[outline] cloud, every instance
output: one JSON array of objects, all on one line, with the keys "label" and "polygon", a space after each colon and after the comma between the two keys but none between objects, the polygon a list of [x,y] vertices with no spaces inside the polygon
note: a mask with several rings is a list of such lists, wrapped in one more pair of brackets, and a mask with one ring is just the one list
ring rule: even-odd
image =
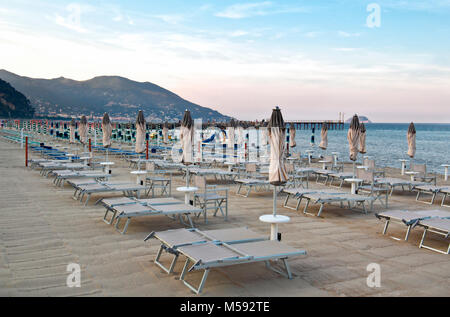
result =
[{"label": "cloud", "polygon": [[307,11],[306,8],[285,6],[279,6],[270,1],[263,1],[265,2],[242,3],[234,4],[215,14],[215,16],[224,18],[235,19],[239,19],[252,17],[257,16],[264,16],[269,15],[286,13],[305,12]]},{"label": "cloud", "polygon": [[342,31],[338,31],[338,35],[342,37],[358,37],[362,34],[360,33],[350,33]]}]

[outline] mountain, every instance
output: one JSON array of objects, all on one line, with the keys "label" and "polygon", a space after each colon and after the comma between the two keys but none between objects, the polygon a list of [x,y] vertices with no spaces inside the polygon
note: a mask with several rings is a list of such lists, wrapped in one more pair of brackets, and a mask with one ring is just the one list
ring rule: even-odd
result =
[{"label": "mountain", "polygon": [[223,121],[231,119],[214,110],[194,104],[167,90],[150,82],[138,82],[117,76],[102,76],[84,81],[78,81],[61,77],[53,79],[37,79],[20,76],[5,70],[0,70],[0,78],[9,82],[29,98],[36,110],[36,114],[46,116],[78,116],[85,115],[102,116],[105,111],[112,117],[135,120],[138,110],[143,110],[147,119],[154,121],[160,120],[175,121],[181,120],[185,109],[190,110],[193,118],[200,118],[205,121],[210,120]]},{"label": "mountain", "polygon": [[[371,119],[370,121],[366,116],[358,116],[360,123],[372,123]],[[345,123],[351,123],[352,118],[350,118],[346,120]]]},{"label": "mountain", "polygon": [[31,118],[34,114],[34,110],[31,105],[29,100],[21,93],[18,91],[7,82],[0,79],[0,117],[7,118]]}]

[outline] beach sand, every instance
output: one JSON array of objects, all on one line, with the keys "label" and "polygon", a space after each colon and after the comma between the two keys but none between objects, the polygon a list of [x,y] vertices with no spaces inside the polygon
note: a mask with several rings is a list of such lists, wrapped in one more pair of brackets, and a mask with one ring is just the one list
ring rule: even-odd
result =
[{"label": "beach sand", "polygon": [[[180,223],[163,216],[143,217],[132,221],[126,235],[121,235],[102,221],[105,209],[92,204],[98,196],[94,196],[89,206],[85,207],[71,197],[72,191],[68,186],[58,188],[36,171],[24,167],[24,151],[17,145],[0,140],[0,296],[195,296],[177,279],[185,261],[180,260],[175,269],[177,274],[168,275],[152,262],[159,246],[156,240],[142,241],[150,232],[181,227]],[[290,280],[267,269],[263,263],[234,266],[211,270],[201,296],[450,296],[450,265],[449,256],[418,248],[423,229],[413,230],[408,242],[394,240],[381,234],[384,223],[376,218],[373,212],[366,214],[326,205],[322,218],[307,216],[282,207],[283,197],[278,197],[278,213],[291,217],[291,222],[280,226],[284,243],[309,252],[306,256],[288,259],[295,278]],[[269,235],[270,227],[258,220],[260,215],[272,213],[272,192],[251,193],[248,199],[235,195],[236,186],[231,184],[228,222],[221,217],[209,217],[209,223],[205,225],[201,220],[196,221],[199,229],[209,229],[247,226],[258,233]],[[432,206],[416,202],[414,193],[395,193],[389,201],[391,209],[449,209],[436,205]],[[70,288],[66,286],[68,263],[78,263],[81,267],[81,287]],[[371,262],[381,265],[381,288],[369,288],[366,282],[369,273],[366,269]],[[114,179],[135,181],[126,162],[113,157],[116,164],[113,168]],[[400,237],[404,237],[405,227],[393,223],[387,233]],[[182,194],[176,192],[175,187],[185,184],[181,177],[176,177],[172,189],[173,196],[182,199]],[[441,248],[448,245],[438,237],[432,244]],[[197,283],[202,273],[195,273],[189,278]],[[399,170],[389,169],[389,174],[399,176]],[[312,180],[311,187],[321,187]],[[381,210],[377,202],[374,211]],[[317,205],[310,210],[317,211]]]}]

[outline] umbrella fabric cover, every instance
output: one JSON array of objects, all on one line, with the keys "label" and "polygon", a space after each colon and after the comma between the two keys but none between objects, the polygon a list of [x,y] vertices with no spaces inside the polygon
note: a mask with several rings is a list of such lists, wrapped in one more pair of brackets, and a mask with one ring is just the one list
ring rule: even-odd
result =
[{"label": "umbrella fabric cover", "polygon": [[363,154],[367,153],[366,152],[366,129],[364,123],[361,123],[360,128],[360,148],[359,152]]},{"label": "umbrella fabric cover", "polygon": [[87,142],[88,129],[88,125],[86,116],[82,116],[80,123],[79,131],[80,135],[80,141],[83,145],[84,144]]},{"label": "umbrella fabric cover", "polygon": [[189,110],[186,110],[183,119],[181,123],[180,133],[180,137],[183,154],[182,155],[182,163],[186,165],[192,164],[193,160],[193,147],[194,125]]},{"label": "umbrella fabric cover", "polygon": [[108,114],[106,113],[105,113],[102,120],[103,140],[103,147],[107,148],[111,146],[111,141],[112,127],[110,119]]},{"label": "umbrella fabric cover", "polygon": [[271,118],[269,122],[268,128],[270,147],[270,154],[269,177],[269,183],[275,186],[279,186],[285,184],[288,177],[285,169],[284,162],[284,157],[286,132],[285,125],[280,109],[278,107],[273,110]]},{"label": "umbrella fabric cover", "polygon": [[414,124],[411,122],[409,126],[407,134],[408,150],[407,154],[412,158],[414,158],[416,150],[416,130]]},{"label": "umbrella fabric cover", "polygon": [[164,143],[168,143],[169,142],[168,135],[168,124],[166,121],[163,126],[162,133],[163,137],[163,141]]},{"label": "umbrella fabric cover", "polygon": [[227,143],[227,147],[232,150],[234,150],[235,138],[235,124],[233,118],[230,122],[230,126],[228,127],[227,136],[228,134]]},{"label": "umbrella fabric cover", "polygon": [[140,110],[137,117],[136,124],[136,135],[135,152],[138,153],[143,153],[146,149],[145,143],[146,137],[145,139],[146,133],[146,127],[144,115],[142,110]]},{"label": "umbrella fabric cover", "polygon": [[359,120],[357,115],[354,115],[351,122],[347,137],[349,144],[350,160],[355,161],[356,161],[359,150],[358,145],[359,147],[359,138],[360,134],[359,125]]},{"label": "umbrella fabric cover", "polygon": [[296,135],[296,131],[295,126],[291,124],[290,126],[289,133],[289,145],[291,148],[296,147],[296,143],[295,139]]},{"label": "umbrella fabric cover", "polygon": [[319,147],[323,149],[324,150],[326,150],[328,145],[328,141],[327,137],[328,131],[327,124],[323,124],[322,126],[321,133],[321,143],[320,141]]},{"label": "umbrella fabric cover", "polygon": [[70,132],[69,136],[70,136],[69,142],[71,143],[75,143],[75,136],[76,124],[74,119],[72,119],[70,123],[69,132]]}]

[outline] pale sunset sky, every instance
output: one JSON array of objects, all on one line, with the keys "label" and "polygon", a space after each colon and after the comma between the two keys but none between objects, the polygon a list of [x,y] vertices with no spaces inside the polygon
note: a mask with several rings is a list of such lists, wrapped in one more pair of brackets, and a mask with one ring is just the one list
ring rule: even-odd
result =
[{"label": "pale sunset sky", "polygon": [[350,0],[248,1],[216,0],[78,1],[0,0],[0,68],[28,77],[45,78],[65,77],[83,81],[99,75],[117,75],[138,81],[149,81],[170,90],[188,100],[243,120],[269,117],[273,107],[279,104],[287,120],[318,119],[338,119],[338,112],[345,112],[347,119],[354,113],[367,116],[374,122],[450,122],[450,0],[372,1]]}]

